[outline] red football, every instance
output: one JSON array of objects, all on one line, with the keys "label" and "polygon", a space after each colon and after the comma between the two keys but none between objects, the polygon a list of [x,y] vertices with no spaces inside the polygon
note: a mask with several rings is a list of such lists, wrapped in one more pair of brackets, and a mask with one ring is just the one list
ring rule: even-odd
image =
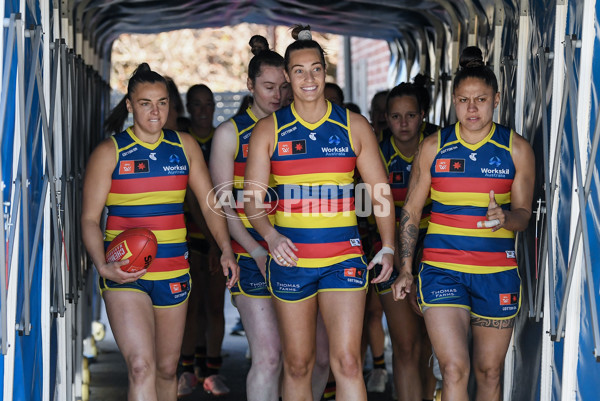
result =
[{"label": "red football", "polygon": [[136,272],[140,270],[148,268],[156,256],[157,248],[157,238],[151,230],[144,228],[134,228],[125,230],[112,240],[107,249],[106,254],[106,260],[108,263],[128,259],[129,263],[121,267],[122,270],[128,272]]}]

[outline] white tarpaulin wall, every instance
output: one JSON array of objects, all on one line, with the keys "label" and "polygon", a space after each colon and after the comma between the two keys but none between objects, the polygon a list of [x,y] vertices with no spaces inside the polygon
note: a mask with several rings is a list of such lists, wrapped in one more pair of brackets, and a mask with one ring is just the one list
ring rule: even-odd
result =
[{"label": "white tarpaulin wall", "polygon": [[224,26],[245,22],[290,26],[297,23],[308,23],[318,31],[388,40],[394,61],[390,68],[390,86],[424,71],[434,79],[432,91],[436,100],[432,118],[441,125],[454,121],[450,99],[451,81],[461,49],[468,45],[480,45],[501,81],[502,99],[496,121],[513,127],[533,144],[536,156],[535,214],[529,230],[518,236],[518,255],[523,286],[523,304],[505,366],[505,400],[596,400],[600,387],[595,379],[600,378],[598,313],[600,269],[598,263],[599,241],[598,118],[598,86],[600,71],[591,68],[599,57],[598,28],[599,5],[595,1],[501,0],[423,0],[338,1],[328,5],[318,1],[240,1],[206,0],[142,1],[86,0],[56,1],[12,0],[0,5],[3,17],[0,101],[2,206],[0,263],[7,271],[0,275],[0,349],[1,393],[6,400],[73,400],[85,395],[86,387],[82,383],[82,339],[88,336],[96,285],[80,240],[78,220],[82,177],[88,153],[102,137],[102,123],[108,108],[110,53],[112,42],[122,33]]}]

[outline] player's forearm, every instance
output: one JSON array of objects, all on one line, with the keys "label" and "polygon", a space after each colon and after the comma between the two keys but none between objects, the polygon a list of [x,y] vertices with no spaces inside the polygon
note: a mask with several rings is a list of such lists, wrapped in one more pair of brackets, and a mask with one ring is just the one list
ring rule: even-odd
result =
[{"label": "player's forearm", "polygon": [[94,265],[98,268],[106,263],[104,249],[104,236],[99,226],[96,222],[82,220],[81,225],[83,241],[88,254]]},{"label": "player's forearm", "polygon": [[249,253],[259,245],[259,244],[250,234],[240,219],[237,213],[232,209],[228,206],[224,206],[223,209],[228,218],[227,219],[227,223],[228,227],[231,237],[238,243]]},{"label": "player's forearm", "polygon": [[400,214],[400,221],[398,231],[399,231],[397,247],[397,253],[399,257],[400,269],[407,272],[411,272],[415,249],[419,233],[418,221],[420,216],[412,215],[402,207]]},{"label": "player's forearm", "polygon": [[531,215],[531,211],[524,208],[517,209],[506,212],[506,221],[504,225],[504,228],[511,231],[524,231],[528,226]]}]

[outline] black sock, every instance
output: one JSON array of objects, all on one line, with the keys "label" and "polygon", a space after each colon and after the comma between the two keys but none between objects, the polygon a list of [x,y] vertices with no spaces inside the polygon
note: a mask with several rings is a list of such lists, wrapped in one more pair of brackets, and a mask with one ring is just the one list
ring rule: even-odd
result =
[{"label": "black sock", "polygon": [[206,347],[196,347],[194,357],[194,366],[198,369],[197,376],[202,377],[208,377],[207,371],[206,362],[207,357],[206,356]]},{"label": "black sock", "polygon": [[187,372],[194,373],[194,356],[192,355],[181,355],[181,360],[182,370],[183,372]]},{"label": "black sock", "polygon": [[207,376],[216,375],[218,374],[222,364],[222,357],[218,356],[220,357],[207,357],[206,360],[207,372]]},{"label": "black sock", "polygon": [[373,360],[373,368],[376,369],[386,369],[386,366],[384,354],[380,355],[382,356],[375,357],[374,355]]},{"label": "black sock", "polygon": [[327,382],[324,393],[324,400],[331,400],[335,399],[336,391],[336,382],[334,381],[330,381],[332,382]]}]

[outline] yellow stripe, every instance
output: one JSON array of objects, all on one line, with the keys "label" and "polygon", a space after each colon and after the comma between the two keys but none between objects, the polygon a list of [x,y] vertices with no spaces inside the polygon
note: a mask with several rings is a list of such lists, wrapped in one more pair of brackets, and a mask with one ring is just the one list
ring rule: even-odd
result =
[{"label": "yellow stripe", "polygon": [[427,260],[423,262],[433,266],[440,268],[447,269],[460,272],[474,274],[480,274],[495,273],[510,270],[516,268],[513,266],[485,266],[475,265],[457,264],[440,262],[436,262]]},{"label": "yellow stripe", "polygon": [[[134,135],[133,130],[132,131],[133,125],[126,130],[129,135],[134,142],[143,147],[150,150],[155,150],[163,141],[169,143],[171,142],[164,141],[164,131],[161,130],[161,133],[159,138],[156,142],[151,144],[149,143],[143,142],[138,138]],[[172,144],[178,146],[180,144]]]},{"label": "yellow stripe", "polygon": [[338,185],[346,185],[354,183],[353,176],[353,170],[352,172],[336,173],[323,173],[301,174],[287,176],[283,175],[272,175],[274,181],[277,185],[288,184],[293,184],[297,185],[302,184],[329,185],[333,184]]},{"label": "yellow stripe", "polygon": [[318,121],[314,123],[310,123],[302,119],[296,112],[294,103],[291,104],[291,110],[293,115],[299,123],[308,129],[313,131],[320,127],[323,123],[329,119],[332,109],[331,103],[327,100],[327,110],[323,117]]},{"label": "yellow stripe", "polygon": [[149,272],[142,276],[143,280],[165,280],[175,278],[189,273],[189,268],[182,269],[173,271],[163,272]]},{"label": "yellow stripe", "polygon": [[181,190],[167,191],[143,192],[130,194],[123,194],[109,193],[107,198],[106,205],[109,206],[113,205],[126,206],[138,206],[162,204],[182,203],[185,198],[185,189]]},{"label": "yellow stripe", "polygon": [[[352,150],[356,153],[356,152],[352,137],[350,125],[350,110],[348,109],[346,109],[346,121],[348,125],[346,129],[347,129],[348,136],[350,144]],[[336,123],[340,125],[342,125],[337,122]]]},{"label": "yellow stripe", "polygon": [[276,224],[281,227],[294,228],[304,228],[308,229],[315,228],[321,228],[342,227],[353,226],[357,224],[356,216],[354,211],[350,211],[337,213],[293,213],[277,211],[275,217]]},{"label": "yellow stripe", "polygon": [[[181,147],[182,150],[186,159],[188,166],[191,166],[190,161],[184,146],[183,145],[183,141],[182,141],[180,133],[177,131],[174,132],[176,133],[180,143],[179,144],[173,143],[171,144],[175,146]],[[214,128],[213,131],[214,133]]]},{"label": "yellow stripe", "polygon": [[295,120],[291,122],[280,127],[276,130],[276,134],[280,134],[278,133],[293,125],[298,121]]},{"label": "yellow stripe", "polygon": [[297,262],[297,266],[304,268],[318,268],[338,264],[350,259],[363,256],[362,254],[359,253],[355,254],[342,255],[328,258],[299,258]]},{"label": "yellow stripe", "polygon": [[430,221],[427,234],[455,235],[460,236],[483,238],[514,238],[514,232],[502,228],[494,232],[490,229],[476,229],[478,228],[471,229],[446,226],[431,222]]},{"label": "yellow stripe", "polygon": [[[174,244],[177,243],[185,243],[186,231],[185,227],[180,229],[164,230],[154,230],[152,231],[155,235],[159,244],[166,243]],[[107,241],[112,241],[116,236],[122,232],[122,230],[106,230],[105,237]]]},{"label": "yellow stripe", "polygon": [[[489,193],[463,192],[442,192],[431,188],[431,199],[439,202],[445,205],[470,206],[488,208],[490,201]],[[502,205],[510,203],[511,195],[510,191],[507,193],[495,194],[495,198],[498,205]]]}]

